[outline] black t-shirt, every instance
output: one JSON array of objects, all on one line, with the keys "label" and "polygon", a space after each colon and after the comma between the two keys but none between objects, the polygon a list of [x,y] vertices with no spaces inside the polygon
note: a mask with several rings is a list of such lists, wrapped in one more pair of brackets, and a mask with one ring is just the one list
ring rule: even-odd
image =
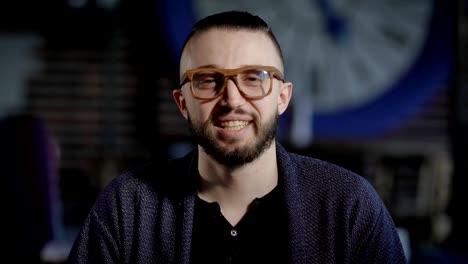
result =
[{"label": "black t-shirt", "polygon": [[229,263],[287,263],[288,254],[287,219],[283,203],[280,197],[280,189],[277,187],[266,195],[256,199],[251,203],[247,212],[237,225],[233,227],[223,216],[218,203],[214,202],[210,203],[198,198],[196,199],[195,208],[191,263],[201,263],[205,264],[214,263],[218,264]]}]

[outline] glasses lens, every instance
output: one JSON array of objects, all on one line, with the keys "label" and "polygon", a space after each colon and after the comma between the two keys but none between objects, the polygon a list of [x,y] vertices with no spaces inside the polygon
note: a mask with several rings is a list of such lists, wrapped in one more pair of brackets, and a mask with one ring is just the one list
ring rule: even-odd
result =
[{"label": "glasses lens", "polygon": [[268,72],[269,71],[257,69],[247,70],[243,72],[238,75],[239,88],[246,94],[249,96],[259,96],[266,95],[270,86],[270,76]]},{"label": "glasses lens", "polygon": [[196,95],[201,98],[211,98],[217,96],[223,86],[224,82],[224,77],[222,73],[206,71],[198,72],[193,75],[192,80],[193,90]]}]

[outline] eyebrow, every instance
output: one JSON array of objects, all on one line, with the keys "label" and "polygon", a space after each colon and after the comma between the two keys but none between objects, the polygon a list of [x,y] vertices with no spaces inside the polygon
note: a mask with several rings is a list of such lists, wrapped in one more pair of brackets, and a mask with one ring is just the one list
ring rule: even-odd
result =
[{"label": "eyebrow", "polygon": [[[206,64],[208,65],[203,65],[192,69],[207,68],[222,69],[226,69],[224,68],[219,67],[219,65],[213,64]],[[245,64],[238,67],[237,68],[239,68],[240,68],[252,66],[257,66],[261,67],[266,65],[252,64]],[[233,68],[231,69],[237,69],[235,68]]]},{"label": "eyebrow", "polygon": [[217,65],[213,64],[209,64],[207,65],[203,65],[195,68],[193,69],[206,68],[215,68],[217,69],[221,68]]},{"label": "eyebrow", "polygon": [[[189,69],[190,70],[202,68],[212,68],[219,69],[221,68],[217,65],[213,64],[206,64],[208,65],[203,65],[198,67]],[[185,73],[183,73],[181,77],[181,78],[185,76]]]}]

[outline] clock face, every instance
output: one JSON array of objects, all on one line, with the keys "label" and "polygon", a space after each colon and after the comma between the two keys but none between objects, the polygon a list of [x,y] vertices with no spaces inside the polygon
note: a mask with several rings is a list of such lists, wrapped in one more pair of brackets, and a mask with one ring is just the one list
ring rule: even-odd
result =
[{"label": "clock face", "polygon": [[286,79],[294,84],[292,110],[287,112],[287,121],[283,123],[291,133],[290,138],[298,144],[309,144],[312,136],[325,139],[338,139],[374,136],[395,125],[414,112],[448,79],[451,65],[450,41],[452,25],[447,25],[451,15],[443,0],[317,0],[313,1],[299,0],[292,1],[282,0],[239,0],[235,1],[219,0],[181,0],[176,3],[162,0],[161,14],[176,55],[193,23],[204,16],[217,12],[231,10],[245,10],[261,16],[269,23],[281,46],[285,57]]}]

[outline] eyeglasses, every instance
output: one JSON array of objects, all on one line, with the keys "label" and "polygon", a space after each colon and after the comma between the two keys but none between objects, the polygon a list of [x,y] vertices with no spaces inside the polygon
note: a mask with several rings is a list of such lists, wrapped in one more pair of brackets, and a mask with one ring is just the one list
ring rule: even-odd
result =
[{"label": "eyeglasses", "polygon": [[269,95],[272,90],[272,79],[275,78],[283,82],[284,81],[281,73],[277,68],[270,66],[248,66],[235,69],[198,68],[189,70],[184,73],[180,87],[191,81],[191,91],[194,98],[205,100],[213,99],[221,95],[226,88],[228,79],[232,79],[238,88],[240,92],[245,98],[252,99],[259,99]]}]

